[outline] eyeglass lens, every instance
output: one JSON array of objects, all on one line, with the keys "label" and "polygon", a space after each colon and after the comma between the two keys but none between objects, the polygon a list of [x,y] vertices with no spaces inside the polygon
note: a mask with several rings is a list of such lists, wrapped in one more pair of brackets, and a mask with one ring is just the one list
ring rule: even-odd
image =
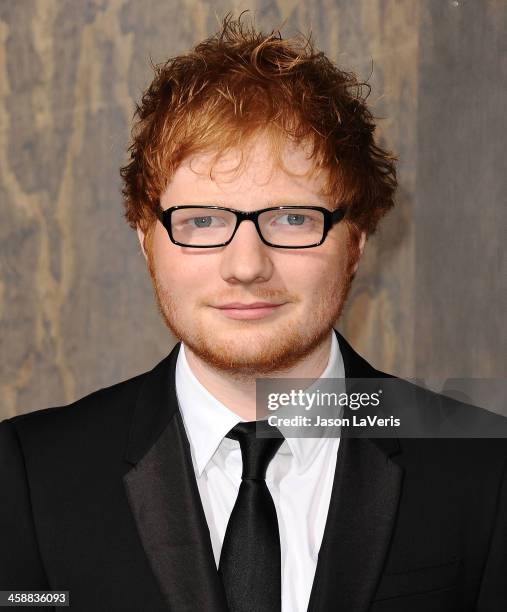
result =
[{"label": "eyeglass lens", "polygon": [[[259,226],[263,239],[272,244],[282,246],[307,246],[317,243],[322,239],[324,228],[324,216],[321,211],[297,207],[293,209],[274,210],[262,212],[258,218]],[[201,208],[191,208],[177,209],[173,211],[171,219],[171,226],[173,237],[176,241],[189,246],[208,246],[224,244],[232,237],[236,223],[236,215],[230,211]]]}]

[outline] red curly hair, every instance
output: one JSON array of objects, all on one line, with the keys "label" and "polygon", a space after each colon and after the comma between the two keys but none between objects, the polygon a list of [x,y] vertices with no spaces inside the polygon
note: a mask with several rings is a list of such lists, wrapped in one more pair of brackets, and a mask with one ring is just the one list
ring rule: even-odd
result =
[{"label": "red curly hair", "polygon": [[240,17],[235,21],[229,14],[223,19],[221,31],[199,43],[192,50],[153,67],[156,74],[135,110],[129,163],[121,168],[126,219],[130,225],[148,232],[156,219],[155,210],[160,196],[180,163],[194,153],[215,152],[215,160],[226,151],[237,147],[241,150],[259,133],[268,134],[276,159],[280,162],[281,147],[288,138],[297,144],[309,143],[314,167],[326,170],[325,194],[333,202],[347,205],[346,220],[354,230],[372,234],[379,220],[393,205],[394,193],[397,187],[395,157],[376,143],[374,118],[366,104],[371,86],[358,80],[354,73],[340,70],[323,53],[315,51],[311,37],[301,35],[283,40],[278,30],[267,35],[244,23]]}]

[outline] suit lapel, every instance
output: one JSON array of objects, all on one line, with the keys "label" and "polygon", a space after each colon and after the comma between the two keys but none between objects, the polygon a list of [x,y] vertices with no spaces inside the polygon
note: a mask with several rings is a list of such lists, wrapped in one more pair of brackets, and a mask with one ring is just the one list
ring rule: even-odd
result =
[{"label": "suit lapel", "polygon": [[123,478],[129,504],[136,523],[141,542],[169,609],[183,611],[208,610],[212,612],[223,612],[227,609],[222,585],[216,569],[209,533],[194,474],[189,445],[177,404],[174,375],[179,343],[167,358],[146,376],[132,419],[126,459],[132,467]]},{"label": "suit lapel", "polygon": [[401,482],[401,468],[389,460],[383,452],[371,440],[356,438],[341,438],[340,446],[330,507],[317,567],[309,608],[313,612],[325,612],[329,610],[362,612],[368,609],[382,570],[396,513]]},{"label": "suit lapel", "polygon": [[[384,564],[396,515],[402,482],[402,468],[389,458],[399,451],[399,441],[394,438],[353,438],[344,430],[340,442],[331,500],[309,605],[310,612],[324,612],[328,610],[363,612],[367,610],[374,595]],[[385,375],[375,370],[352,349],[340,334],[336,332],[344,362],[346,378],[371,378]]]}]

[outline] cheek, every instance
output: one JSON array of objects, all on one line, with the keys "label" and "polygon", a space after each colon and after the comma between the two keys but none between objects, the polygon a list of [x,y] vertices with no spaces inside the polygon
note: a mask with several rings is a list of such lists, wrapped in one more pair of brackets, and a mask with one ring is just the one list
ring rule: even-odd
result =
[{"label": "cheek", "polygon": [[337,286],[341,284],[343,276],[343,266],[336,254],[325,254],[327,255],[296,258],[289,265],[285,262],[280,262],[278,267],[275,262],[275,269],[281,285],[288,291],[300,296],[308,304],[315,304],[320,301],[327,300],[328,295],[332,295],[336,293]]},{"label": "cheek", "polygon": [[152,276],[155,274],[158,284],[165,289],[171,288],[172,293],[181,281],[178,277],[180,272],[182,279],[185,275],[181,274],[182,269],[181,262],[178,266],[178,258],[177,247],[171,243],[165,230],[157,228],[153,234],[149,259],[150,272]]},{"label": "cheek", "polygon": [[195,292],[204,287],[207,279],[212,279],[217,265],[214,258],[208,256],[204,253],[188,253],[170,241],[165,230],[155,232],[152,245],[152,261],[156,270],[156,274],[159,281],[165,288],[170,288],[173,294],[184,294],[189,297],[190,292]]},{"label": "cheek", "polygon": [[350,236],[348,229],[344,226],[340,226],[337,230],[336,234],[330,234],[330,238],[328,241],[328,251],[326,261],[328,278],[341,283],[347,279],[349,275],[349,271],[355,260],[355,253],[357,250],[357,246]]},{"label": "cheek", "polygon": [[315,294],[321,296],[330,294],[334,295],[339,287],[343,284],[346,272],[346,267],[342,259],[335,255],[330,257],[326,264],[320,271],[320,275],[315,275]]},{"label": "cheek", "polygon": [[304,275],[305,281],[302,290],[307,298],[307,302],[312,305],[312,308],[316,308],[320,305],[324,307],[336,301],[341,293],[342,289],[346,284],[348,276],[348,267],[346,257],[344,253],[339,253],[335,250],[317,263],[320,265],[315,265],[307,268]]}]

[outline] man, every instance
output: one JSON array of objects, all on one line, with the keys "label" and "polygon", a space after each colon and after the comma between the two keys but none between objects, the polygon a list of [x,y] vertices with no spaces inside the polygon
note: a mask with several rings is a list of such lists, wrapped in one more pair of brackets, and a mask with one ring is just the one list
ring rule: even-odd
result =
[{"label": "man", "polygon": [[[507,452],[504,440],[332,436],[298,438],[256,435],[256,379],[375,379],[387,377],[364,361],[332,327],[339,317],[368,236],[392,205],[396,184],[394,158],[374,142],[374,124],[354,75],[340,71],[309,44],[260,34],[239,21],[225,19],[222,32],[159,68],[138,109],[129,164],[122,170],[128,222],[137,229],[162,316],[180,343],[151,371],[92,394],[67,407],[52,408],[10,419],[0,424],[0,470],[3,498],[0,514],[0,590],[69,590],[73,610],[270,611],[498,611],[506,609],[507,486],[505,472]],[[447,400],[418,388],[411,412],[447,410]]]}]

